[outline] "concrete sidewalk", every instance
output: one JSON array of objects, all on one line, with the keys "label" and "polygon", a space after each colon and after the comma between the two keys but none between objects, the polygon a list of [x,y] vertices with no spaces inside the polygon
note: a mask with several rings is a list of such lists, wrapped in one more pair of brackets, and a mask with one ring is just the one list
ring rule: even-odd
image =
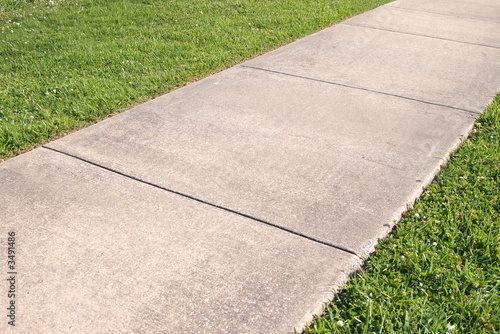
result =
[{"label": "concrete sidewalk", "polygon": [[[16,267],[12,271],[2,259],[2,275],[15,270],[16,330],[3,318],[0,329],[26,333],[292,333],[294,328],[301,330],[370,252],[379,238],[386,236],[408,203],[413,202],[446,158],[471,129],[475,119],[500,90],[500,3],[496,0],[399,0],[351,19],[269,53],[138,106],[126,112],[0,164],[1,253],[7,254],[6,233],[15,231]],[[7,313],[9,283],[3,279],[1,306]]]}]

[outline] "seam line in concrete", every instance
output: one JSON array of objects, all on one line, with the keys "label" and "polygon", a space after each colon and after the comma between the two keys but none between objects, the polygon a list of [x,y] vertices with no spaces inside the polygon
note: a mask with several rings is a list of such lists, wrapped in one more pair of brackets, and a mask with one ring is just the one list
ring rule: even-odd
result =
[{"label": "seam line in concrete", "polygon": [[442,13],[435,12],[426,10],[410,8],[391,5],[388,5],[388,7],[400,10],[404,10],[414,12],[426,13],[431,14],[444,16],[451,17],[459,19],[464,19],[474,21],[485,22],[498,24],[498,22],[489,20],[480,19],[467,17],[458,15],[454,15]]},{"label": "seam line in concrete", "polygon": [[158,185],[138,178],[115,170],[99,164],[66,152],[46,146],[42,146],[42,148],[76,159],[102,169],[118,175],[153,187],[206,205],[255,221],[284,231],[317,243],[349,253],[361,259],[363,258],[355,252],[347,248],[314,238],[296,231],[275,224],[241,212],[215,204],[168,188],[163,187]]},{"label": "seam line in concrete", "polygon": [[239,66],[246,68],[284,75],[307,80],[323,83],[344,87],[359,90],[385,95],[418,102],[426,104],[438,106],[454,110],[466,115],[474,117],[479,115],[482,113],[469,110],[451,106],[432,102],[418,99],[390,93],[374,90],[367,88],[349,85],[336,82],[319,79],[293,74],[272,70],[253,66],[240,64]]},{"label": "seam line in concrete", "polygon": [[374,27],[366,25],[359,24],[355,24],[343,22],[339,24],[341,24],[354,27],[360,27],[377,30],[390,32],[407,35],[414,36],[429,38],[446,41],[454,42],[462,44],[473,45],[475,46],[486,47],[500,50],[500,47],[492,46],[484,44],[473,43],[469,42],[461,41],[450,39],[432,36],[430,35],[418,34],[399,31],[389,29]]}]

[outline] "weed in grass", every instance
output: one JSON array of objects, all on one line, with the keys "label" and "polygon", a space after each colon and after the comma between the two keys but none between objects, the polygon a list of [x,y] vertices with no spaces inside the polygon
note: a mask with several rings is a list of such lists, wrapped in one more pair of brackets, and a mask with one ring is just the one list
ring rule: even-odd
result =
[{"label": "weed in grass", "polygon": [[386,240],[379,243],[375,253],[367,260],[362,274],[358,273],[351,277],[343,290],[327,308],[324,316],[316,319],[306,333],[493,333],[500,331],[500,95],[476,122],[475,129],[470,136],[453,155],[450,161]]}]

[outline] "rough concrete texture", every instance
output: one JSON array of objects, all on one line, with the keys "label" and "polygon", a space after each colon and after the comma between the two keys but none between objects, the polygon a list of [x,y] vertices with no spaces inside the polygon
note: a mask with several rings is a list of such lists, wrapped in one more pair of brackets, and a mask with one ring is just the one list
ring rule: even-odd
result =
[{"label": "rough concrete texture", "polygon": [[[254,221],[170,193],[45,149],[38,149],[0,165],[0,209],[5,220],[0,229],[3,241],[8,230],[15,231],[17,239],[17,325],[14,332],[23,333],[255,333],[291,333],[295,324],[301,324],[317,311],[358,262],[355,256]],[[8,327],[4,315],[0,324],[0,332],[5,333]],[[6,280],[2,278],[1,289],[6,292]],[[2,254],[6,254],[5,243],[1,243]]]},{"label": "rough concrete texture", "polygon": [[500,89],[500,49],[492,48],[382,30],[343,24],[339,24],[245,63],[244,66],[272,71],[364,89],[385,93],[480,113]]},{"label": "rough concrete texture", "polygon": [[128,112],[51,143],[47,146],[151,183],[230,209],[352,251],[364,257],[378,239],[386,234],[405,206],[423,186],[425,180],[438,169],[444,157],[469,130],[474,117],[460,111],[375,93],[246,68],[233,68],[135,108]]},{"label": "rough concrete texture", "polygon": [[[387,5],[412,10],[418,12],[425,12],[451,16],[467,20],[477,20],[498,23],[500,22],[500,2],[496,0],[418,0],[400,0]],[[490,35],[500,34],[498,31],[489,31]]]},{"label": "rough concrete texture", "polygon": [[[335,289],[359,264],[359,258],[367,255],[379,237],[384,237],[406,206],[434,176],[444,159],[470,130],[475,118],[500,90],[500,2],[493,0],[401,0],[347,21],[245,63],[158,98],[112,118],[0,164],[0,251],[7,255],[6,232],[16,231],[18,333],[154,332],[175,333],[285,333],[301,327],[331,298]],[[8,282],[2,279],[0,304],[6,310]],[[7,328],[6,317],[0,323],[0,332]],[[2,272],[7,273],[6,260],[2,260]]]},{"label": "rough concrete texture", "polygon": [[496,20],[491,22],[471,19],[465,19],[452,16],[405,9],[404,7],[397,6],[398,3],[404,4],[406,2],[397,2],[390,6],[383,6],[376,9],[349,19],[341,24],[361,26],[403,33],[411,35],[417,35],[442,39],[463,43],[467,43],[496,48],[500,48],[500,14]]}]

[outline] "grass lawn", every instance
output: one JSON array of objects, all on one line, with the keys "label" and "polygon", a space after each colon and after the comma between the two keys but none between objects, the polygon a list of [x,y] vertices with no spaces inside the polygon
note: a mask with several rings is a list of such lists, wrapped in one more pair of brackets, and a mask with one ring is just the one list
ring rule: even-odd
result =
[{"label": "grass lawn", "polygon": [[498,333],[500,329],[500,94],[496,100],[477,121],[475,130],[453,155],[450,161],[411,209],[406,212],[405,216],[389,237],[378,245],[375,252],[365,264],[363,271],[351,276],[343,290],[327,308],[324,316],[317,319],[306,333]]},{"label": "grass lawn", "polygon": [[[259,54],[346,18],[391,0],[225,0],[217,1],[195,0],[0,0],[0,161],[155,96]],[[475,131],[454,155],[449,163],[389,237],[378,245],[376,253],[368,259],[363,271],[354,275],[328,308],[324,317],[317,319],[307,333],[343,332],[406,333],[496,333],[500,329],[500,97],[479,119]]]},{"label": "grass lawn", "polygon": [[190,0],[0,0],[0,161],[74,130],[102,119],[111,114],[128,108],[133,105],[286,43],[344,19],[390,1],[386,0],[222,0],[218,1]]}]

